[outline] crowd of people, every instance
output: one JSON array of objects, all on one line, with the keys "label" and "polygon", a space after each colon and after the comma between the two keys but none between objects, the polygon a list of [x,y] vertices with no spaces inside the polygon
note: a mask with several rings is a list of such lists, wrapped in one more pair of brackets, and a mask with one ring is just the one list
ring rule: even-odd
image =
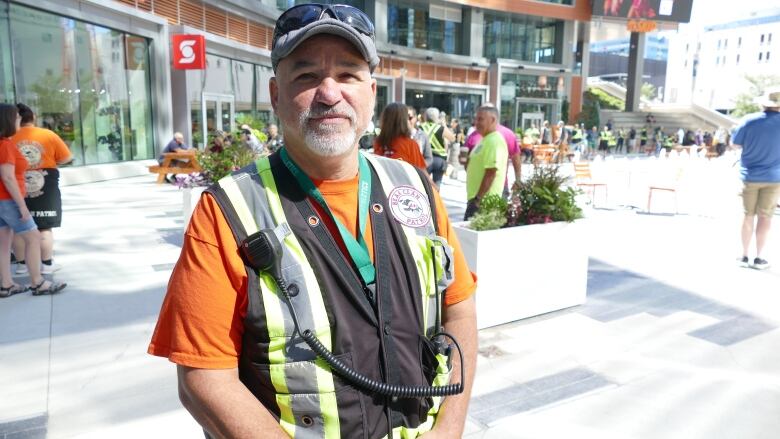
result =
[{"label": "crowd of people", "polygon": [[[0,104],[0,299],[29,291],[35,296],[54,294],[64,289],[67,284],[45,279],[43,274],[51,274],[59,268],[53,262],[53,228],[60,227],[62,216],[61,194],[59,188],[59,172],[57,168],[72,161],[72,157],[66,144],[53,131],[35,126],[35,114],[28,106],[20,103],[16,105]],[[11,271],[13,262],[17,264],[16,274],[29,274],[29,285],[21,285],[15,282]]]}]

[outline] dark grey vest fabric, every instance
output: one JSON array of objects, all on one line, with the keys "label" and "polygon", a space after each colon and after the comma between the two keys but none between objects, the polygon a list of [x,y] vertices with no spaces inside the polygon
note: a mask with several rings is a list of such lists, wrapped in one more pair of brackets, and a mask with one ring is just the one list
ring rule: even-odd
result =
[{"label": "dark grey vest fabric", "polygon": [[[278,156],[274,154],[270,158],[271,167],[288,223],[301,245],[321,288],[331,327],[333,353],[365,376],[388,383],[411,385],[429,385],[421,360],[425,346],[422,330],[422,307],[417,270],[402,229],[391,216],[385,193],[373,172],[371,203],[381,205],[383,209],[370,209],[377,277],[375,293],[364,287],[353,264],[338,248],[337,242],[323,222],[331,219],[321,217],[311,201],[307,199]],[[341,434],[342,438],[382,438],[393,428],[400,426],[415,428],[425,420],[432,403],[430,399],[392,399],[365,393],[335,375]],[[260,295],[257,275],[247,266],[249,292],[239,369],[240,380],[278,420],[280,415],[269,373],[268,348],[269,338],[264,326],[265,319],[262,299]],[[224,192],[216,185],[208,189],[218,202],[239,243],[243,241],[242,228]],[[299,340],[292,340],[287,357],[291,359],[313,357],[308,348]],[[256,184],[257,190],[252,196],[265,197],[256,167],[252,165],[237,172],[249,174]],[[318,225],[310,226],[310,216],[321,218]]]}]

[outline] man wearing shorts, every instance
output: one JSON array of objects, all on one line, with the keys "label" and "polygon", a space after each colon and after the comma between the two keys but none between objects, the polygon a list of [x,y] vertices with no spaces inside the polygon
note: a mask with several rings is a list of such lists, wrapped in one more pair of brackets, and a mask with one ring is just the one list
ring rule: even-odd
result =
[{"label": "man wearing shorts", "polygon": [[[741,265],[761,269],[769,268],[769,262],[762,257],[762,251],[767,240],[772,220],[780,195],[780,87],[775,87],[768,90],[766,94],[759,99],[759,104],[765,108],[763,112],[749,115],[736,130],[733,140],[734,146],[742,148],[741,163],[741,175],[744,183],[742,194],[745,214],[741,232],[743,248],[743,255],[740,261]],[[755,231],[756,255],[751,264],[748,256],[750,244]]]}]

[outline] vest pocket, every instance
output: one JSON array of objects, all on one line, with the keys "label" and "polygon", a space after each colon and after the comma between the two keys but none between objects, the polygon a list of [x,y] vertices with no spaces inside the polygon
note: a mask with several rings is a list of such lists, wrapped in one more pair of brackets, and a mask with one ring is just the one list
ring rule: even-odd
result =
[{"label": "vest pocket", "polygon": [[[293,438],[365,438],[364,430],[365,412],[359,393],[351,386],[335,376],[322,360],[283,363],[270,365],[256,364],[255,368],[260,376],[260,382],[272,385],[280,417],[279,422],[282,428]],[[351,354],[347,353],[336,356],[352,368]],[[341,434],[348,431],[347,437]]]}]

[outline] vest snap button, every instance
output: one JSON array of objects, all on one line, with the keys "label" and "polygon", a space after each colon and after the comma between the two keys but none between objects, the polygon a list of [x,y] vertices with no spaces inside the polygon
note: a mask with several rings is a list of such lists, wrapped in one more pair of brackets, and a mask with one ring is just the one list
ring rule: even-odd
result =
[{"label": "vest snap button", "polygon": [[318,225],[319,223],[319,218],[315,216],[311,216],[309,217],[308,218],[308,222],[311,227],[314,227]]},{"label": "vest snap button", "polygon": [[291,297],[293,297],[297,296],[299,292],[299,288],[297,284],[295,283],[291,283],[288,287],[288,292]]},{"label": "vest snap button", "polygon": [[385,335],[390,335],[391,329],[390,325],[389,323],[385,323],[384,327],[384,331]]},{"label": "vest snap button", "polygon": [[313,425],[314,423],[314,421],[311,416],[307,415],[303,415],[301,419],[303,425],[307,427],[309,427]]},{"label": "vest snap button", "polygon": [[375,213],[382,213],[383,211],[383,207],[381,204],[375,203],[372,207]]}]

